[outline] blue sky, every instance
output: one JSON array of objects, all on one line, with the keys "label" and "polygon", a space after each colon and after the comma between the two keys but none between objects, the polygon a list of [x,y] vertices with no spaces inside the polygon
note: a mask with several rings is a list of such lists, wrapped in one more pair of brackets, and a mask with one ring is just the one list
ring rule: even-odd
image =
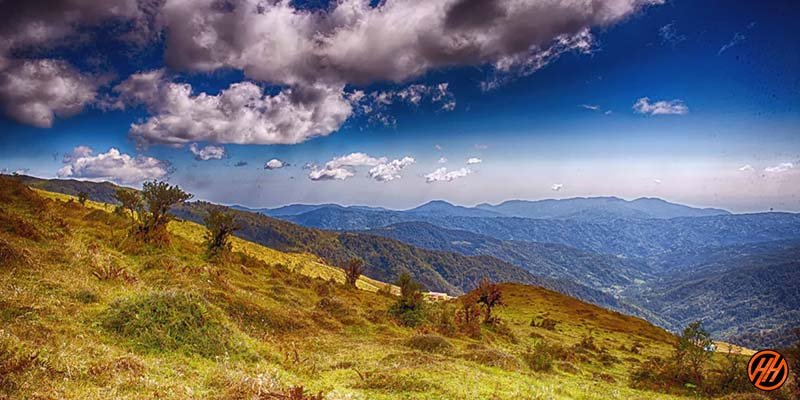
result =
[{"label": "blue sky", "polygon": [[[653,196],[693,205],[724,207],[735,211],[800,210],[800,56],[797,2],[659,1],[609,0],[607,10],[594,10],[590,19],[580,7],[550,6],[543,0],[531,25],[553,28],[497,34],[477,56],[458,58],[449,53],[431,55],[426,43],[398,41],[397,50],[381,57],[377,44],[328,31],[329,47],[306,50],[324,52],[334,67],[311,65],[305,53],[259,52],[269,41],[302,39],[303,26],[317,27],[334,21],[311,17],[287,24],[289,30],[259,28],[263,15],[250,15],[254,25],[241,33],[226,25],[202,25],[203,29],[170,19],[170,12],[183,12],[180,1],[168,1],[162,10],[135,9],[123,15],[105,10],[85,10],[87,17],[64,23],[46,43],[9,29],[1,31],[0,62],[0,167],[7,172],[24,171],[34,176],[111,180],[137,187],[146,178],[168,179],[206,200],[255,206],[331,202],[405,208],[436,198],[467,205],[516,198],[530,199],[609,195],[631,198]],[[211,98],[244,81],[250,90],[262,90],[248,114],[220,106],[229,122],[207,116],[221,110],[198,99],[200,92]],[[368,21],[414,5],[410,1],[387,1],[352,18]],[[308,6],[287,3],[283,11],[335,14],[336,6],[315,2]],[[57,16],[43,16],[21,6],[15,19],[23,28]],[[491,23],[468,27],[477,42],[497,33]],[[211,51],[198,50],[198,32],[207,33],[213,30]],[[578,26],[557,24],[565,12],[580,15]],[[182,83],[190,87],[191,95],[169,103]],[[412,22],[396,36],[423,37]],[[440,14],[414,8],[421,21]],[[198,150],[210,145],[209,154],[194,155],[189,148],[193,142]],[[245,10],[249,0],[231,1],[231,9]],[[496,23],[509,25],[517,20],[507,12]],[[236,46],[218,42],[227,35],[239,38]],[[150,92],[137,91],[136,82],[152,84]],[[264,169],[271,159],[281,160],[281,168]],[[341,49],[354,56],[335,64]],[[557,42],[568,36],[574,41],[558,48]],[[118,148],[120,156],[107,156],[110,148]],[[513,58],[509,70],[499,65]],[[390,57],[411,62],[388,63]],[[91,152],[73,150],[79,146],[91,148]],[[498,83],[486,91],[486,82]]]}]

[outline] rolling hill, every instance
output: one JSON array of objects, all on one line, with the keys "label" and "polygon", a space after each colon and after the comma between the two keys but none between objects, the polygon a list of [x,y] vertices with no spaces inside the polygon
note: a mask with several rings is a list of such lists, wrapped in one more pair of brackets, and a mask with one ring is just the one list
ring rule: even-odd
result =
[{"label": "rolling hill", "polygon": [[[387,223],[395,217],[425,219],[426,224],[406,221],[370,232],[340,232],[311,229],[262,215],[240,211],[236,214],[246,228],[240,234],[247,240],[284,251],[310,254],[331,265],[339,265],[351,257],[364,258],[368,264],[367,276],[390,283],[402,272],[409,272],[430,290],[458,294],[470,289],[478,279],[486,275],[495,280],[535,284],[606,307],[642,317],[676,331],[693,319],[707,320],[725,310],[727,316],[710,325],[713,334],[739,344],[751,345],[785,343],[793,324],[770,318],[770,314],[783,315],[784,304],[794,304],[798,296],[793,290],[775,292],[776,296],[756,296],[762,285],[758,280],[772,266],[779,268],[781,279],[794,279],[792,264],[780,264],[789,250],[780,242],[796,240],[800,234],[800,217],[796,214],[774,213],[626,220],[620,219],[590,222],[572,220],[505,217],[415,217],[411,214],[358,207],[324,207],[288,217],[292,219],[325,212],[354,225],[377,222]],[[194,203],[175,211],[183,218],[200,223],[211,204]],[[84,182],[91,196],[109,196],[115,185]],[[65,191],[74,190],[74,180],[61,187],[59,181],[34,180],[35,186],[46,184],[53,190]],[[750,295],[759,301],[758,309],[751,312],[743,305]],[[702,273],[708,265],[726,265],[712,273]],[[722,295],[726,286],[741,287],[738,292]],[[435,207],[449,207],[438,202]]]},{"label": "rolling hill", "polygon": [[504,241],[466,231],[445,229],[426,222],[405,222],[365,231],[370,234],[390,237],[415,246],[428,249],[452,252],[468,255],[489,255],[521,267],[535,275],[559,279],[566,279],[592,288],[609,291],[649,279],[648,264],[618,257],[588,252],[558,244],[517,241]]},{"label": "rolling hill", "polygon": [[[675,340],[674,336],[640,319],[619,314],[540,288],[516,284],[501,285],[507,304],[496,311],[505,328],[481,327],[479,339],[448,331],[437,316],[418,329],[397,325],[386,312],[396,299],[390,294],[348,289],[329,280],[312,278],[299,272],[320,268],[313,257],[235,242],[233,258],[211,262],[202,255],[202,227],[183,221],[170,221],[171,243],[163,248],[138,243],[125,235],[127,221],[103,204],[89,202],[85,207],[66,196],[40,195],[12,181],[0,177],[0,218],[11,223],[0,230],[0,368],[0,397],[81,399],[196,398],[225,399],[290,398],[291,393],[321,393],[331,398],[402,399],[539,398],[596,400],[611,392],[628,399],[676,399],[672,395],[633,389],[627,383],[628,372],[648,357],[668,355]],[[544,342],[536,351],[556,358],[546,371],[533,361],[533,346]],[[432,317],[453,310],[445,303],[428,305]],[[554,327],[546,329],[530,324],[546,317]],[[572,357],[570,348],[580,350],[581,357]]]},{"label": "rolling hill", "polygon": [[796,340],[794,330],[800,327],[800,290],[797,285],[800,280],[800,241],[790,240],[743,245],[702,248],[689,253],[683,252],[668,255],[660,259],[659,265],[672,267],[660,273],[658,278],[650,281],[645,285],[631,288],[629,296],[636,305],[646,302],[649,310],[671,321],[670,328],[675,329],[691,321],[702,320],[713,334],[726,341],[752,347],[779,347],[788,345]]}]

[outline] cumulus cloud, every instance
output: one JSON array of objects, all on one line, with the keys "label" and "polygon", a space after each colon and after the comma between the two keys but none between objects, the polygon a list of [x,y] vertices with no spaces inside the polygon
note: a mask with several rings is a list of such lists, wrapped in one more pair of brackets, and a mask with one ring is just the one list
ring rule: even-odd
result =
[{"label": "cumulus cloud", "polygon": [[316,181],[323,180],[344,180],[355,175],[356,171],[356,167],[366,166],[371,167],[368,172],[370,178],[380,181],[391,181],[401,177],[400,172],[407,167],[416,161],[411,157],[407,156],[400,159],[390,160],[385,157],[381,157],[377,158],[361,152],[355,152],[344,156],[337,157],[329,161],[322,167],[315,165],[309,165],[309,179]]},{"label": "cumulus cloud", "polygon": [[343,87],[318,85],[288,87],[273,95],[265,94],[261,87],[251,82],[234,83],[214,96],[205,93],[193,94],[191,85],[166,81],[162,70],[135,74],[115,87],[123,104],[144,104],[153,115],[145,121],[131,125],[130,134],[141,146],[155,143],[179,145],[194,141],[203,141],[215,143],[256,144],[296,144],[317,136],[324,136],[336,131],[352,112],[351,104],[344,97]]},{"label": "cumulus cloud", "polygon": [[225,155],[225,149],[221,146],[208,145],[204,147],[200,148],[196,143],[192,143],[189,147],[190,152],[194,155],[196,160],[200,161],[217,160],[222,159]]},{"label": "cumulus cloud", "polygon": [[388,162],[379,164],[370,169],[368,173],[370,177],[378,181],[386,182],[401,178],[401,171],[415,162],[414,158],[406,156],[400,159],[396,159]]},{"label": "cumulus cloud", "polygon": [[116,182],[130,184],[152,179],[159,179],[167,175],[169,166],[167,162],[145,156],[139,156],[133,157],[112,147],[105,153],[96,154],[89,148],[85,146],[79,146],[74,149],[72,153],[64,157],[64,165],[58,172],[58,177],[68,177],[107,180],[111,180]]},{"label": "cumulus cloud", "polygon": [[746,164],[738,168],[738,171],[745,172],[749,172],[754,171],[754,166],[753,168],[750,164]]},{"label": "cumulus cloud", "polygon": [[283,168],[288,165],[285,162],[279,159],[274,158],[267,161],[264,166],[264,169],[271,170],[273,170]]},{"label": "cumulus cloud", "polygon": [[345,0],[337,2],[324,12],[297,8],[290,2],[264,2],[253,0],[228,0],[223,7],[217,0],[175,1],[166,2],[160,17],[168,33],[166,40],[166,60],[171,66],[185,70],[208,71],[229,67],[242,70],[253,79],[291,85],[315,82],[346,82],[360,84],[386,80],[400,82],[419,76],[432,69],[449,66],[491,64],[500,72],[539,66],[558,51],[550,49],[577,46],[572,38],[583,35],[581,42],[586,42],[591,28],[608,26],[629,16],[646,5],[663,3],[665,0],[610,0],[590,2],[528,1],[498,0],[494,1],[454,0],[423,2],[408,0],[385,1],[373,7],[369,0]]},{"label": "cumulus cloud", "polygon": [[653,102],[652,103],[648,97],[641,97],[633,104],[633,109],[636,113],[654,115],[682,115],[686,114],[690,111],[683,101],[678,99],[667,101],[665,100]]},{"label": "cumulus cloud", "polygon": [[96,98],[98,77],[86,76],[62,60],[46,59],[16,58],[17,54],[33,53],[67,43],[72,39],[81,40],[80,35],[81,28],[113,20],[117,21],[118,31],[126,39],[128,33],[141,37],[146,29],[153,27],[154,17],[162,2],[158,0],[118,0],[96,1],[50,0],[46,1],[0,1],[0,105],[8,116],[19,122],[43,128],[51,127],[55,117],[70,117],[80,112]]},{"label": "cumulus cloud", "polygon": [[82,74],[63,61],[47,59],[38,60],[16,60],[8,63],[4,69],[0,70],[0,102],[6,115],[19,122],[43,128],[51,127],[56,116],[61,117],[69,117],[79,113],[96,98],[97,87],[91,78]]},{"label": "cumulus cloud", "polygon": [[551,186],[551,190],[554,191],[560,191],[563,189],[564,185],[560,183],[556,183]]},{"label": "cumulus cloud", "polygon": [[786,162],[774,166],[765,168],[764,170],[765,172],[776,173],[785,172],[794,168],[794,164],[791,162]]},{"label": "cumulus cloud", "polygon": [[482,159],[475,157],[470,157],[466,162],[467,165],[471,165],[478,164],[482,163]]},{"label": "cumulus cloud", "polygon": [[450,182],[456,179],[464,177],[469,175],[474,172],[468,168],[464,167],[457,170],[448,171],[446,167],[441,167],[430,173],[425,175],[426,183],[441,182]]},{"label": "cumulus cloud", "polygon": [[[136,20],[151,17],[159,2],[152,0],[108,0],[100,1],[49,0],[47,1],[5,1],[0,3],[0,47],[3,52],[18,49],[49,46],[77,33],[80,28],[112,19],[125,20]],[[131,29],[143,29],[142,25],[129,27]]]}]

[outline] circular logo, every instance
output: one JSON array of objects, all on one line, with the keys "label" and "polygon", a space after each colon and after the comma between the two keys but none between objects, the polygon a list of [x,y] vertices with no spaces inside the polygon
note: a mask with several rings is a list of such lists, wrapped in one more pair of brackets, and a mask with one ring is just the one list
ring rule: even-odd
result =
[{"label": "circular logo", "polygon": [[785,382],[789,374],[788,366],[786,360],[783,355],[773,350],[761,350],[752,356],[748,363],[747,370],[749,380],[756,388],[765,391],[771,391],[780,388]]}]

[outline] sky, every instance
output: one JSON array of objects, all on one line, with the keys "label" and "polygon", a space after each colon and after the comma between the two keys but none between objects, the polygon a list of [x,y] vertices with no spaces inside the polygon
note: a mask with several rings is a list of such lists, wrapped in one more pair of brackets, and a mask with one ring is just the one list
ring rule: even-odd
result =
[{"label": "sky", "polygon": [[145,180],[167,180],[207,201],[269,208],[290,203],[333,203],[409,208],[436,198],[466,205],[507,200],[610,195],[624,198],[657,197],[685,204],[749,212],[772,210],[800,211],[800,25],[800,3],[795,1],[579,0],[308,1],[206,0],[110,0],[101,2],[40,0],[23,2],[0,1],[0,169],[6,174],[21,173],[47,178],[107,180],[137,188]]}]

